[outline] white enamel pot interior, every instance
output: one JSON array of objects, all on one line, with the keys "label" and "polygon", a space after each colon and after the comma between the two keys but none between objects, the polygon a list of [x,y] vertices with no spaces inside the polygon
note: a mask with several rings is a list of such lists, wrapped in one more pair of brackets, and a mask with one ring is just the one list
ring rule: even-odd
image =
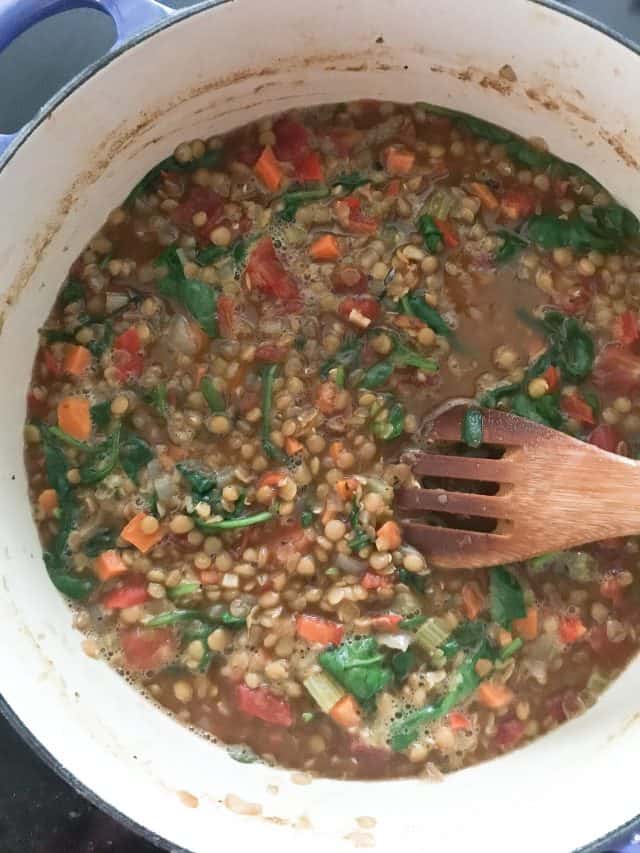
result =
[{"label": "white enamel pot interior", "polygon": [[[242,849],[347,850],[372,844],[385,852],[400,844],[411,850],[541,851],[565,853],[598,838],[640,812],[636,767],[640,746],[638,663],[633,663],[593,710],[533,744],[497,760],[457,773],[438,786],[414,779],[379,783],[343,783],[320,779],[302,786],[285,770],[236,763],[222,749],[190,733],[133,690],[110,668],[83,655],[67,606],[47,579],[29,506],[21,453],[25,398],[39,328],[74,257],[135,182],[181,140],[220,133],[261,116],[293,107],[365,97],[409,102],[424,100],[474,113],[530,136],[543,136],[557,154],[584,166],[637,213],[640,194],[640,57],[619,43],[560,12],[521,0],[388,0],[376,3],[365,0],[240,0],[220,5],[207,5],[137,42],[85,80],[28,134],[0,171],[0,259],[3,324],[0,339],[0,483],[0,647],[0,688],[12,712],[66,771],[108,805],[172,844],[195,851],[217,850],[232,843]],[[229,793],[259,807],[260,815],[238,815],[223,803]],[[497,75],[504,63],[511,64],[519,79],[512,85]],[[362,816],[375,816],[375,826],[363,831],[355,820]],[[187,809],[179,791],[197,796],[199,806]]]}]

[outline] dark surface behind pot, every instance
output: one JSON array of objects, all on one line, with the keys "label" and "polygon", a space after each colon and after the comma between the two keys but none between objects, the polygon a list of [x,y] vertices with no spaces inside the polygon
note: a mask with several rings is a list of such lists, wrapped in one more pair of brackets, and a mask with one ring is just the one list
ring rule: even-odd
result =
[{"label": "dark surface behind pot", "polygon": [[[0,716],[0,853],[155,853],[159,848],[137,837],[91,805],[66,784],[28,748],[7,722]],[[77,10],[49,19],[22,36],[0,55],[0,132],[11,132],[17,129],[70,78],[107,51],[114,38],[114,26],[108,17],[91,10]],[[640,0],[568,0],[564,5],[592,16],[640,44]],[[622,849],[623,841],[599,846],[598,853]],[[169,5],[179,9],[192,5],[187,0],[164,0]],[[627,833],[626,844],[630,843],[632,833]],[[640,813],[640,793],[637,807]]]}]

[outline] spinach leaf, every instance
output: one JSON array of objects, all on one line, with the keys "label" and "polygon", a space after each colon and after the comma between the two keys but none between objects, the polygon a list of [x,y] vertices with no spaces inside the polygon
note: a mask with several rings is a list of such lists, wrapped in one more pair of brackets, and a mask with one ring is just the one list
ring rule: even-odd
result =
[{"label": "spinach leaf", "polygon": [[417,574],[409,571],[402,567],[398,570],[398,578],[399,582],[404,584],[422,595],[425,595],[426,583],[426,576]]},{"label": "spinach leaf", "polygon": [[113,471],[117,464],[119,456],[121,433],[121,425],[117,424],[112,433],[101,443],[94,448],[88,460],[80,466],[80,481],[85,485],[91,485],[100,482]]},{"label": "spinach leaf", "polygon": [[166,267],[168,277],[178,280],[185,278],[183,263],[179,254],[175,246],[169,246],[162,251],[155,259],[153,263],[153,267]]},{"label": "spinach leaf", "polygon": [[209,496],[216,486],[217,482],[215,474],[207,472],[191,463],[186,462],[184,463],[178,463],[176,466],[180,473],[190,486],[192,494],[197,501],[202,500]]},{"label": "spinach leaf", "polygon": [[262,389],[262,421],[261,430],[263,451],[268,458],[274,460],[284,460],[286,457],[282,450],[273,444],[270,436],[271,430],[271,417],[273,390],[273,385],[278,367],[277,363],[263,366],[261,371]]},{"label": "spinach leaf", "polygon": [[567,317],[556,312],[547,312],[544,321],[553,346],[557,349],[557,365],[561,370],[563,377],[573,381],[580,381],[586,378],[591,371],[595,357],[595,349],[593,341],[589,334],[575,317]]},{"label": "spinach leaf", "polygon": [[343,343],[332,358],[323,363],[320,369],[320,376],[325,380],[329,375],[330,371],[338,367],[342,367],[346,370],[351,370],[355,368],[359,365],[362,347],[362,339],[355,337],[349,337]]},{"label": "spinach leaf", "polygon": [[310,509],[306,508],[301,511],[300,517],[300,522],[302,527],[306,529],[313,525],[314,518],[313,513]]},{"label": "spinach leaf", "polygon": [[197,251],[195,258],[195,262],[200,266],[206,266],[211,264],[223,257],[227,256],[230,252],[230,248],[223,246],[211,245]]},{"label": "spinach leaf", "polygon": [[303,187],[293,187],[282,195],[280,199],[284,205],[279,214],[280,218],[288,222],[294,222],[297,211],[300,207],[310,202],[328,197],[331,194],[327,186],[321,186],[320,187],[307,189]]},{"label": "spinach leaf", "polygon": [[440,648],[447,658],[452,657],[460,651],[468,652],[477,647],[486,637],[488,626],[486,622],[479,620],[466,620],[460,624],[442,644]]},{"label": "spinach leaf", "polygon": [[431,358],[427,358],[404,344],[396,337],[394,341],[394,347],[388,359],[394,367],[413,367],[428,373],[437,371],[439,367],[438,362]]},{"label": "spinach leaf", "polygon": [[371,178],[364,176],[357,172],[351,172],[353,173],[343,174],[332,181],[332,187],[339,186],[350,192],[359,187],[367,184],[371,182]]},{"label": "spinach leaf", "polygon": [[166,417],[168,413],[168,392],[166,384],[162,383],[159,383],[151,389],[143,393],[143,400],[154,408],[162,415]]},{"label": "spinach leaf", "polygon": [[417,630],[420,626],[426,622],[427,619],[428,618],[420,614],[418,614],[402,620],[399,624],[400,629],[407,631],[413,631]]},{"label": "spinach leaf", "polygon": [[511,231],[505,229],[501,229],[496,232],[496,236],[500,237],[503,241],[501,246],[497,249],[494,255],[494,260],[496,264],[502,264],[511,260],[522,248],[526,247],[527,242],[517,234]]},{"label": "spinach leaf", "polygon": [[82,547],[83,552],[89,557],[95,558],[105,551],[115,548],[116,542],[118,538],[118,533],[108,528],[102,528],[97,531],[88,539],[84,543]]},{"label": "spinach leaf", "polygon": [[353,497],[351,512],[350,510],[349,520],[353,536],[348,542],[350,550],[354,552],[358,552],[363,548],[373,543],[373,539],[364,529],[360,521],[359,516],[360,508],[357,499]]},{"label": "spinach leaf", "polygon": [[217,388],[214,381],[210,376],[206,375],[201,380],[199,388],[204,397],[211,412],[216,413],[220,413],[226,410],[224,399],[221,393]]},{"label": "spinach leaf", "polygon": [[151,447],[144,439],[133,433],[125,433],[119,451],[120,465],[127,475],[134,483],[138,483],[138,475],[141,469],[147,465],[154,457],[154,453]]},{"label": "spinach leaf", "polygon": [[407,678],[409,674],[416,666],[416,655],[412,648],[408,648],[407,650],[398,652],[391,657],[391,668],[398,683],[402,683]]},{"label": "spinach leaf", "polygon": [[437,226],[433,217],[428,214],[424,214],[417,219],[416,227],[423,239],[425,246],[431,254],[435,254],[441,251],[444,245],[443,237],[441,232]]},{"label": "spinach leaf", "polygon": [[387,419],[380,421],[376,420],[373,424],[372,429],[373,434],[378,438],[385,441],[392,440],[399,437],[404,431],[404,425],[406,413],[403,405],[398,402],[394,402],[389,409]]},{"label": "spinach leaf", "polygon": [[49,484],[57,493],[59,499],[71,494],[72,487],[67,477],[69,466],[64,452],[51,429],[44,425],[40,425],[40,430],[43,447],[45,470]]},{"label": "spinach leaf", "polygon": [[510,630],[512,620],[526,617],[526,610],[523,591],[518,579],[503,567],[493,567],[490,573],[490,604],[491,616],[494,621]]},{"label": "spinach leaf", "polygon": [[94,404],[90,409],[90,415],[92,422],[97,429],[103,431],[107,428],[111,420],[111,405],[109,400]]},{"label": "spinach leaf", "polygon": [[357,386],[365,389],[374,389],[383,386],[388,380],[393,373],[394,367],[390,360],[386,360],[377,363],[366,369]]},{"label": "spinach leaf", "polygon": [[212,338],[216,338],[218,333],[216,312],[217,300],[217,291],[209,285],[196,279],[166,277],[158,283],[158,290],[163,296],[173,299],[182,304],[198,323],[206,334]]},{"label": "spinach leaf", "polygon": [[103,329],[100,338],[94,338],[87,343],[87,347],[95,358],[99,358],[112,347],[114,338],[113,325],[111,320],[105,320],[103,324],[96,324]]},{"label": "spinach leaf", "polygon": [[62,289],[59,298],[63,307],[83,299],[85,292],[82,283],[73,279],[69,279]]},{"label": "spinach leaf", "polygon": [[437,310],[430,306],[425,302],[424,297],[415,291],[413,291],[403,296],[399,303],[403,313],[409,316],[414,316],[426,324],[437,334],[449,338],[454,337],[454,332],[449,326]]},{"label": "spinach leaf", "polygon": [[483,413],[478,409],[470,407],[465,412],[462,424],[461,436],[464,443],[473,448],[479,447],[483,441]]},{"label": "spinach leaf", "polygon": [[384,657],[377,642],[373,636],[350,639],[336,647],[331,647],[319,654],[318,663],[361,703],[368,703],[389,684],[393,676],[391,669],[386,665]]},{"label": "spinach leaf", "polygon": [[527,230],[529,239],[545,249],[568,247],[580,254],[595,250],[605,253],[612,253],[622,250],[629,241],[637,237],[640,230],[640,224],[634,214],[619,205],[613,203],[608,205],[582,209],[578,214],[566,219],[545,214],[531,217],[528,223]]},{"label": "spinach leaf", "polygon": [[511,411],[520,416],[539,423],[558,429],[563,426],[564,418],[559,407],[560,398],[558,394],[548,394],[534,400],[524,391],[518,391],[511,400]]}]

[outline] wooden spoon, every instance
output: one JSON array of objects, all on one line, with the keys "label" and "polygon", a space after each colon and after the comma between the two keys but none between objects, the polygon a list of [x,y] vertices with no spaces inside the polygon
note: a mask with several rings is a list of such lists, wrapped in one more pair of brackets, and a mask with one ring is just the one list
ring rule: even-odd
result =
[{"label": "wooden spoon", "polygon": [[[423,512],[449,516],[459,527],[446,527],[414,520],[402,520],[406,541],[423,552],[431,565],[441,568],[476,568],[514,562],[608,538],[640,533],[640,463],[608,452],[537,423],[498,410],[482,410],[482,445],[501,452],[500,458],[478,458],[427,452],[414,453],[407,459],[416,478],[437,477],[498,486],[496,494],[480,494],[436,488],[397,488],[396,507],[407,515],[415,516]],[[456,406],[436,419],[426,437],[427,444],[460,443],[466,406]],[[490,533],[466,528],[473,518],[496,521],[495,529]]]}]

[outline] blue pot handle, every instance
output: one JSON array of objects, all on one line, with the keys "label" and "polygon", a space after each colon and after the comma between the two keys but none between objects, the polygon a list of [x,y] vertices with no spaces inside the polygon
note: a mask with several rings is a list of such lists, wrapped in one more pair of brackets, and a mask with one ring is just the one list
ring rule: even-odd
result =
[{"label": "blue pot handle", "polygon": [[[0,0],[0,51],[7,47],[12,41],[32,26],[46,18],[59,13],[79,8],[91,8],[108,14],[114,22],[116,30],[116,39],[110,50],[115,51],[145,30],[171,16],[175,11],[158,0]],[[0,134],[0,156],[18,134]]]}]

